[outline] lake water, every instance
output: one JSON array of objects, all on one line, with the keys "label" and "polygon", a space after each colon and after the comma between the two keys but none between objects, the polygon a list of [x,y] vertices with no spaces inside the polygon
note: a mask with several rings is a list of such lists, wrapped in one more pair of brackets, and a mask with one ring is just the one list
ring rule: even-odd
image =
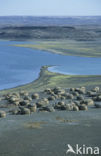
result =
[{"label": "lake water", "polygon": [[49,71],[57,72],[66,74],[81,75],[101,75],[101,58],[88,58],[84,57],[66,56],[60,55],[47,52],[28,48],[24,48],[12,46],[10,45],[19,44],[27,44],[32,42],[26,42],[6,41],[0,41],[0,90],[14,87],[25,84],[31,82],[36,79],[37,79],[40,71],[41,66],[49,65],[53,67],[49,67]]}]

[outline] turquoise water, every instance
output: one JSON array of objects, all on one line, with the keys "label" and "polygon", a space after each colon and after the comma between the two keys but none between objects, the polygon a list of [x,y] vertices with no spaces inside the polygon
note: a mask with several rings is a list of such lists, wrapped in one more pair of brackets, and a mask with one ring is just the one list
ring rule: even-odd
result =
[{"label": "turquoise water", "polygon": [[42,66],[48,65],[53,66],[49,68],[49,71],[57,72],[66,74],[81,75],[101,75],[101,58],[89,58],[83,57],[69,56],[65,56],[51,53],[43,51],[31,49],[29,48],[24,48],[11,46],[11,45],[16,44],[27,44],[31,42],[26,42],[6,41],[0,41],[0,90],[14,87],[28,83],[38,78],[39,73]]}]

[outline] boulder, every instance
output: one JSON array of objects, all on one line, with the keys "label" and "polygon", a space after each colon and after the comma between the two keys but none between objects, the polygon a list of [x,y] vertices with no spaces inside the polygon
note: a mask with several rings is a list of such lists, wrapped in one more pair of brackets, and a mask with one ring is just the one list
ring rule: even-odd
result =
[{"label": "boulder", "polygon": [[49,101],[54,100],[55,100],[55,97],[53,96],[49,96],[48,99]]},{"label": "boulder", "polygon": [[80,101],[74,101],[74,102],[76,106],[80,106]]},{"label": "boulder", "polygon": [[59,99],[59,96],[58,95],[54,95],[55,99]]},{"label": "boulder", "polygon": [[94,92],[99,92],[100,90],[100,88],[98,87],[96,87],[91,90]]},{"label": "boulder", "polygon": [[13,102],[13,104],[17,106],[20,105],[20,101],[17,101]]},{"label": "boulder", "polygon": [[12,93],[12,95],[18,98],[20,98],[20,94],[16,92],[14,93]]},{"label": "boulder", "polygon": [[61,94],[61,95],[65,93],[65,90],[64,90],[59,87],[55,87],[52,91],[57,95]]},{"label": "boulder", "polygon": [[36,104],[30,104],[29,106],[28,104],[28,108],[29,108],[31,112],[36,112],[37,111],[37,107]]},{"label": "boulder", "polygon": [[58,104],[59,105],[63,106],[64,105],[66,104],[62,101],[59,101]]},{"label": "boulder", "polygon": [[73,105],[71,104],[66,104],[65,106],[65,110],[70,111],[74,110],[73,109]]},{"label": "boulder", "polygon": [[75,88],[75,91],[79,93],[80,94],[85,94],[86,90],[86,88],[85,87],[81,87],[79,88]]},{"label": "boulder", "polygon": [[83,100],[84,100],[84,97],[82,95],[78,95],[80,96],[77,96],[77,100],[80,100],[78,101]]},{"label": "boulder", "polygon": [[26,108],[20,108],[21,112],[21,115],[30,115],[31,111],[30,113],[30,109]]},{"label": "boulder", "polygon": [[6,116],[6,112],[4,111],[0,111],[0,118],[5,118]]},{"label": "boulder", "polygon": [[66,98],[67,97],[61,96],[61,100],[65,100]]},{"label": "boulder", "polygon": [[75,97],[71,94],[67,93],[66,98],[67,99],[73,99]]},{"label": "boulder", "polygon": [[38,108],[47,106],[49,103],[48,99],[44,98],[40,100],[36,103],[36,104]]},{"label": "boulder", "polygon": [[75,91],[75,88],[70,88],[70,91],[73,92]]},{"label": "boulder", "polygon": [[20,109],[14,109],[9,112],[13,115],[17,115],[20,114],[21,110],[20,112]]},{"label": "boulder", "polygon": [[87,105],[83,104],[79,106],[79,110],[83,110],[87,111],[88,109]]},{"label": "boulder", "polygon": [[60,110],[65,110],[65,103],[62,101],[58,101],[60,102],[56,103],[54,108]]},{"label": "boulder", "polygon": [[96,97],[95,100],[96,101],[101,101],[101,95],[100,95]]},{"label": "boulder", "polygon": [[28,106],[30,104],[29,100],[22,100],[22,102],[21,100],[19,104],[22,106]]},{"label": "boulder", "polygon": [[77,106],[73,106],[73,111],[79,111],[79,107]]},{"label": "boulder", "polygon": [[33,95],[32,93],[32,99],[39,99],[39,94],[38,93],[34,93]]},{"label": "boulder", "polygon": [[9,98],[9,102],[12,103],[19,101],[20,99],[16,97],[12,96]]},{"label": "boulder", "polygon": [[71,93],[75,96],[79,96],[79,93],[75,91],[76,92],[73,92]]},{"label": "boulder", "polygon": [[90,106],[94,105],[94,101],[91,99],[84,99],[81,103],[82,105],[82,103],[87,105]]},{"label": "boulder", "polygon": [[95,107],[97,108],[101,108],[101,103],[95,103]]},{"label": "boulder", "polygon": [[32,101],[32,98],[29,96],[24,96],[23,100],[24,99],[25,100]]},{"label": "boulder", "polygon": [[40,111],[51,112],[55,112],[55,111],[54,107],[50,106],[49,107],[47,106],[45,107],[43,107],[38,110]]},{"label": "boulder", "polygon": [[44,92],[48,93],[46,94],[51,94],[52,92],[53,91],[49,88],[45,89]]},{"label": "boulder", "polygon": [[97,93],[92,91],[88,91],[87,94],[88,96],[93,97],[97,96]]},{"label": "boulder", "polygon": [[54,108],[60,110],[61,110],[61,105],[57,104],[55,104]]},{"label": "boulder", "polygon": [[9,100],[9,98],[13,95],[9,93],[4,95],[5,100]]},{"label": "boulder", "polygon": [[61,95],[57,95],[59,100],[60,98],[61,100]]},{"label": "boulder", "polygon": [[22,96],[28,96],[29,94],[29,93],[25,91],[21,91],[18,93]]}]

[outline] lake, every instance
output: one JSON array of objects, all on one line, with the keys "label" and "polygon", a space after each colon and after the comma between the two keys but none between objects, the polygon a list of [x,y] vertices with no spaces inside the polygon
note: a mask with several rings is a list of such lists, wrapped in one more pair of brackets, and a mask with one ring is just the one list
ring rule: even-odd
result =
[{"label": "lake", "polygon": [[38,50],[34,49],[18,47],[13,46],[11,45],[18,44],[29,44],[32,42],[26,42],[8,41],[0,41],[0,90],[14,87],[28,83],[38,78],[39,73],[42,66],[49,65],[53,67],[49,67],[49,71],[61,73],[65,74],[76,75],[101,75],[101,58],[89,58],[85,57],[67,56],[55,54],[48,52]]}]

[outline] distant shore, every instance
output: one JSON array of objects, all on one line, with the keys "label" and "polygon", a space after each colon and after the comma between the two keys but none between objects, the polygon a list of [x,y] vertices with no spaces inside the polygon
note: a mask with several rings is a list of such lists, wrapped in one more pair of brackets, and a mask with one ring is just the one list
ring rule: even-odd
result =
[{"label": "distant shore", "polygon": [[100,38],[99,41],[79,41],[64,39],[55,39],[53,40],[35,40],[35,45],[33,40],[32,42],[31,40],[31,44],[18,44],[12,45],[12,46],[28,48],[35,49],[48,52],[61,55],[75,56],[84,57],[97,57],[97,58],[101,57],[101,53],[100,50],[101,46],[101,42]]}]

